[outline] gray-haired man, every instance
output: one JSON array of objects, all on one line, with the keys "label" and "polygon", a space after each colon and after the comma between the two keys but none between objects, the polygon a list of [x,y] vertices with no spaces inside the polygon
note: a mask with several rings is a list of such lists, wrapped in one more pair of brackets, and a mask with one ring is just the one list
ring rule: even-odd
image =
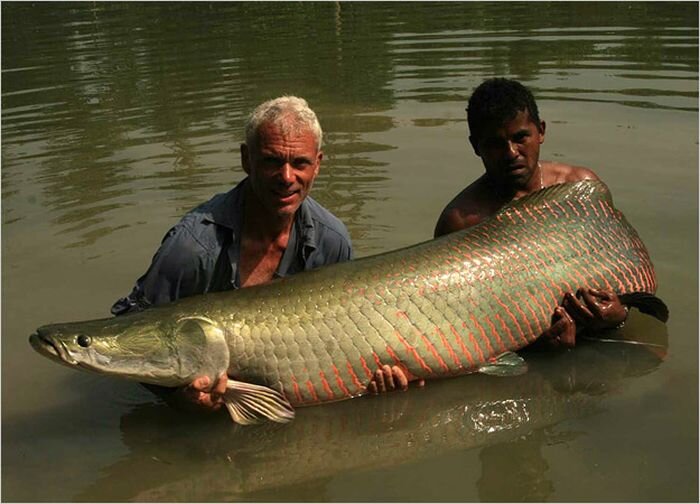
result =
[{"label": "gray-haired man", "polygon": [[[349,233],[342,222],[308,195],[319,170],[322,159],[322,131],[316,116],[305,100],[290,95],[264,102],[254,110],[247,121],[245,143],[240,146],[242,168],[248,176],[228,192],[217,195],[189,212],[166,234],[146,273],[138,279],[132,293],[113,304],[112,313],[118,315],[174,301],[183,297],[256,285],[299,272],[352,259],[352,248]],[[223,376],[212,387],[206,377],[195,380],[191,386],[167,392],[160,387],[149,387],[176,405],[219,409],[226,382]],[[390,370],[386,370],[388,386],[384,387],[382,371],[378,372],[380,390],[395,388]],[[401,373],[397,378],[400,388],[405,388],[405,379]],[[368,385],[373,392],[377,387],[377,383]]]}]

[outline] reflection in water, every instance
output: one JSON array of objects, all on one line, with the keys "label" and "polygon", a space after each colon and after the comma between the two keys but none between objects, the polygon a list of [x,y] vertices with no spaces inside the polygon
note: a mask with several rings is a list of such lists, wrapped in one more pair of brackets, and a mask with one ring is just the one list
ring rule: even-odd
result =
[{"label": "reflection in water", "polygon": [[[168,215],[175,217],[239,180],[237,152],[245,113],[264,100],[284,92],[303,95],[316,110],[328,135],[326,164],[317,182],[316,197],[344,220],[365,253],[382,251],[379,237],[389,230],[373,227],[374,215],[368,214],[367,203],[383,201],[390,180],[386,165],[373,154],[397,146],[367,139],[370,134],[390,131],[396,126],[392,113],[399,101],[463,103],[484,75],[512,75],[528,83],[540,98],[625,103],[632,106],[696,110],[697,87],[686,84],[697,76],[697,27],[689,28],[685,20],[697,17],[697,4],[676,4],[672,9],[653,3],[607,5],[603,16],[599,5],[586,3],[540,3],[535,17],[529,4],[510,5],[508,22],[496,2],[430,4],[341,3],[273,4],[239,3],[80,3],[57,7],[51,4],[8,3],[2,5],[3,113],[3,223],[15,224],[22,220],[27,193],[51,213],[50,221],[67,246],[86,246],[119,229],[134,225],[127,212],[115,212],[153,199],[172,207]],[[446,119],[438,116],[417,125],[439,127]]]},{"label": "reflection in water", "polygon": [[[424,461],[444,453],[478,449],[481,471],[477,485],[481,501],[544,501],[554,491],[542,449],[551,444],[566,442],[585,434],[571,429],[565,422],[600,412],[609,396],[623,390],[628,378],[653,372],[662,360],[657,352],[641,345],[593,342],[560,354],[526,354],[530,370],[520,377],[500,378],[477,375],[429,383],[425,389],[298,410],[297,418],[290,425],[234,426],[224,415],[214,418],[183,418],[162,404],[139,405],[122,418],[120,427],[129,455],[103,470],[103,476],[82,491],[77,500],[98,500],[105,497],[104,488],[113,489],[108,499],[141,501],[270,500],[323,500],[323,487],[333,478],[351,471],[367,471]],[[642,328],[645,341],[665,345],[667,341],[666,325],[643,318],[617,337],[634,338]]]},{"label": "reflection in water", "polygon": [[[317,112],[326,133],[325,158],[313,195],[348,224],[358,257],[429,238],[439,208],[483,168],[467,146],[464,105],[473,88],[485,78],[501,74],[524,81],[534,90],[551,125],[553,156],[608,170],[602,174],[651,249],[666,300],[674,311],[676,361],[655,376],[651,389],[678,380],[660,395],[637,382],[632,391],[644,394],[644,405],[610,401],[623,420],[660,401],[667,409],[651,423],[658,431],[675,422],[683,426],[671,443],[666,436],[648,451],[657,462],[625,475],[619,498],[628,501],[644,479],[656,480],[652,494],[667,498],[670,479],[674,499],[697,500],[697,428],[697,384],[696,318],[697,196],[697,148],[698,4],[693,2],[548,2],[508,4],[507,13],[500,2],[74,2],[2,2],[2,77],[3,389],[3,498],[7,500],[70,500],[76,495],[92,500],[178,496],[166,484],[174,481],[189,500],[235,498],[332,500],[326,482],[337,483],[341,474],[390,464],[380,446],[395,451],[404,462],[432,460],[425,470],[435,476],[447,471],[440,453],[479,450],[483,472],[452,486],[463,492],[479,490],[482,500],[521,499],[498,483],[497,468],[512,459],[528,460],[538,474],[507,477],[533,501],[554,494],[575,500],[587,490],[553,488],[552,467],[545,469],[542,446],[576,435],[564,421],[597,410],[620,381],[598,352],[591,366],[604,368],[600,382],[563,356],[550,369],[535,356],[531,374],[515,383],[467,377],[380,400],[362,400],[303,411],[288,430],[237,431],[225,422],[187,420],[159,405],[136,408],[123,418],[121,432],[113,422],[125,411],[152,398],[130,396],[137,387],[75,377],[54,381],[61,371],[36,363],[24,336],[42,320],[98,317],[143,271],[164,232],[191,207],[232,186],[243,176],[238,153],[245,114],[263,100],[285,93],[303,95]],[[612,454],[602,439],[588,441],[602,463],[630,462],[630,450]],[[132,400],[112,403],[115,388]],[[408,481],[405,488],[420,492],[420,483]]]}]

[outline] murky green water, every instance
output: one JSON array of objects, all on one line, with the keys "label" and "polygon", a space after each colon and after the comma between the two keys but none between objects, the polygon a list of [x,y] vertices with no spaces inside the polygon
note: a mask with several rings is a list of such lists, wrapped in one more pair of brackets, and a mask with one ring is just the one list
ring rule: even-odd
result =
[{"label": "murky green water", "polygon": [[[694,501],[698,500],[698,8],[696,3],[217,3],[2,3],[2,500],[7,501],[472,501],[483,500],[592,501]],[[586,345],[566,354],[530,356],[530,373],[508,381],[472,376],[427,385],[423,390],[300,410],[294,424],[281,428],[240,429],[222,418],[190,418],[172,411],[136,384],[71,371],[37,356],[27,344],[28,334],[43,323],[107,316],[112,301],[125,294],[147,266],[164,232],[188,209],[242,179],[238,152],[244,115],[260,101],[285,93],[303,95],[318,113],[326,135],[325,158],[313,195],[348,224],[359,257],[429,239],[442,206],[483,170],[467,144],[464,105],[475,85],[495,74],[521,79],[534,90],[548,128],[542,157],[591,167],[610,185],[618,205],[644,238],[656,266],[662,296],[672,311],[667,327],[636,313],[626,328],[633,338],[670,341],[668,357],[661,363],[648,351],[628,345]]]}]

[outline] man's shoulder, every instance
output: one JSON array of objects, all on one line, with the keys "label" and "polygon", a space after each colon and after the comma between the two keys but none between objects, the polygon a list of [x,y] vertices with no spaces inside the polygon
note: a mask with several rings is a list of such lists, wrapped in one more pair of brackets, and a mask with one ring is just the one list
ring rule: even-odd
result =
[{"label": "man's shoulder", "polygon": [[483,220],[485,216],[489,213],[489,200],[488,196],[490,192],[483,176],[473,182],[465,188],[450,201],[442,211],[437,223],[434,233],[436,237],[476,225]]},{"label": "man's shoulder", "polygon": [[349,233],[344,223],[337,217],[310,196],[303,201],[304,207],[316,227],[321,227],[348,242],[350,242]]},{"label": "man's shoulder", "polygon": [[576,182],[584,180],[599,180],[599,178],[594,171],[586,167],[573,165],[557,162],[546,162],[546,165],[549,171],[554,174],[555,178],[554,183]]},{"label": "man's shoulder", "polygon": [[235,217],[236,195],[235,188],[227,192],[217,194],[187,212],[173,228],[180,237],[181,242],[190,240],[207,250],[216,249],[219,245],[217,224],[222,224],[227,227],[232,227],[232,221]]}]

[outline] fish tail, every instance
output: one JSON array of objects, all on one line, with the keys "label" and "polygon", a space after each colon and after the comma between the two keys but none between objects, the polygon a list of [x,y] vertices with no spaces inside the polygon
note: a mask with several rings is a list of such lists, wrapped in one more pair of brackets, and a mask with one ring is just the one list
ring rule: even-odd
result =
[{"label": "fish tail", "polygon": [[632,292],[634,293],[623,294],[619,296],[621,303],[638,308],[641,312],[652,316],[665,323],[669,317],[669,309],[663,301],[654,295],[646,292]]}]

